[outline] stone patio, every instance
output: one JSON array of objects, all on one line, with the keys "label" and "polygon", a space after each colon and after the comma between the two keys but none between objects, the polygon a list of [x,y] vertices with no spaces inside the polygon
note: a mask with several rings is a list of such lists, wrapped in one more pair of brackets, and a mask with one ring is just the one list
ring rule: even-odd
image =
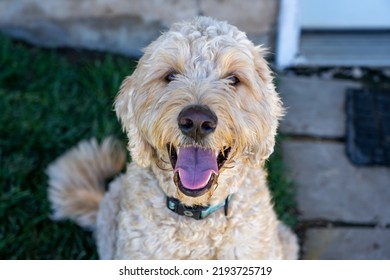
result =
[{"label": "stone patio", "polygon": [[281,131],[285,136],[282,145],[282,153],[288,175],[294,181],[297,191],[297,197],[301,226],[304,231],[302,254],[302,259],[390,259],[390,205],[390,168],[382,167],[359,167],[352,165],[346,155],[344,143],[345,135],[345,89],[351,87],[359,87],[359,83],[337,80],[323,80],[316,78],[288,77],[280,77],[280,83],[278,88],[288,112],[281,124]]}]

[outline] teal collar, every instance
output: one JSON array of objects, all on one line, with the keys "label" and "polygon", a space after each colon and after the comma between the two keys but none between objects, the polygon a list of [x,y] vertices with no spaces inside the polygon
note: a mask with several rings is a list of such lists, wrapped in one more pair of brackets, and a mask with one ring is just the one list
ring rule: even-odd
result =
[{"label": "teal collar", "polygon": [[190,207],[186,206],[179,201],[178,199],[171,197],[167,197],[167,207],[172,211],[180,215],[182,215],[193,218],[197,220],[203,219],[205,218],[212,213],[223,207],[224,207],[224,212],[226,217],[228,213],[228,206],[231,196],[230,194],[224,201],[223,203],[214,206],[210,206],[206,207],[197,205],[195,206]]}]

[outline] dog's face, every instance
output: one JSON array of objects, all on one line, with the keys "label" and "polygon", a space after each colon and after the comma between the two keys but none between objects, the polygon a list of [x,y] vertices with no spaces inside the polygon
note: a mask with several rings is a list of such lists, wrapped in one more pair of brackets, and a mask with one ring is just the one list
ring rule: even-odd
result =
[{"label": "dog's face", "polygon": [[147,48],[132,76],[128,77],[123,83],[115,104],[115,109],[129,137],[129,147],[133,160],[142,166],[157,165],[161,174],[170,183],[163,183],[161,187],[167,195],[178,198],[187,205],[200,204],[206,205],[237,190],[238,186],[245,175],[246,169],[260,167],[273,151],[274,141],[279,118],[282,114],[281,103],[273,86],[271,73],[263,56],[263,50],[255,46],[246,38],[245,34],[227,23],[202,17],[190,22],[180,23],[175,25]]}]

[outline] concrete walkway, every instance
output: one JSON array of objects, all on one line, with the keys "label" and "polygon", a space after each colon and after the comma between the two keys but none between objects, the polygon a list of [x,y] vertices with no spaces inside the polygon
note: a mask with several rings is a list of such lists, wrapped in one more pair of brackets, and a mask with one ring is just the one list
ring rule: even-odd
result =
[{"label": "concrete walkway", "polygon": [[390,168],[380,167],[359,167],[352,165],[345,153],[345,125],[346,117],[344,108],[346,88],[359,87],[358,83],[336,80],[321,80],[317,78],[287,77],[281,76],[278,88],[288,113],[281,124],[281,132],[286,136],[282,143],[282,153],[288,175],[294,181],[297,191],[297,198],[300,215],[300,224],[303,232],[302,259],[390,259]]}]

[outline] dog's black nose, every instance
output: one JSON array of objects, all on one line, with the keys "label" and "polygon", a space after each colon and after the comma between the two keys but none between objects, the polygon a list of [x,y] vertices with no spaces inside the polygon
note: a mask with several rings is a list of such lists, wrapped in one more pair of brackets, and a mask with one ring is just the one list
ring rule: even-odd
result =
[{"label": "dog's black nose", "polygon": [[183,134],[192,138],[197,142],[198,142],[211,133],[214,132],[217,126],[217,117],[208,107],[197,105],[193,105],[185,108],[181,111],[178,117],[178,122],[179,128]]}]

